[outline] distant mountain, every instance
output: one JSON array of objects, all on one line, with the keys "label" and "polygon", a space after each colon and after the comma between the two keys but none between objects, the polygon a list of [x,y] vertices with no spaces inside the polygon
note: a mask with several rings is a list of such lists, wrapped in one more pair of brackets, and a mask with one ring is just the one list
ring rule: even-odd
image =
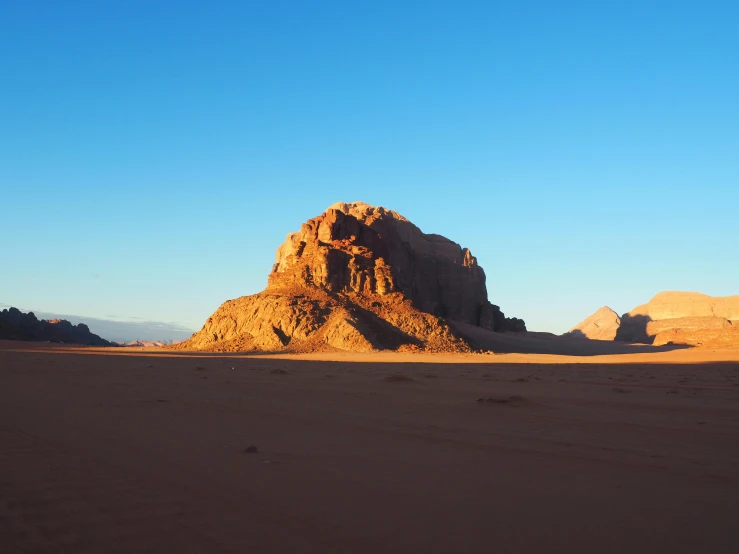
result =
[{"label": "distant mountain", "polygon": [[[106,318],[83,316],[78,315],[37,310],[21,309],[21,311],[33,311],[37,318],[46,320],[61,319],[67,320],[74,325],[82,323],[94,332],[110,341],[124,345],[136,341],[154,341],[166,344],[173,344],[187,339],[194,333],[194,329],[178,323],[157,321],[138,318],[130,318],[112,315]],[[0,309],[9,308],[10,304],[0,302]]]},{"label": "distant mountain", "polygon": [[122,345],[129,347],[158,347],[175,344],[179,343],[180,341],[173,340],[167,341],[145,340],[134,340]]},{"label": "distant mountain", "polygon": [[622,316],[622,320],[617,339],[632,342],[645,342],[657,345],[671,343],[710,347],[739,346],[739,296],[714,297],[694,292],[660,292],[647,303],[639,306]]},{"label": "distant mountain", "polygon": [[564,335],[575,338],[585,338],[593,340],[614,340],[620,326],[621,320],[616,312],[606,306],[604,306],[574,327]]},{"label": "distant mountain", "polygon": [[717,348],[739,346],[739,296],[714,297],[699,293],[689,292],[661,292],[653,297],[648,303],[640,305],[619,318],[610,308],[604,307],[572,329],[566,336],[581,336],[585,338],[605,340],[616,340],[633,343],[642,343],[655,345],[676,344]]},{"label": "distant mountain", "polygon": [[96,346],[112,346],[112,343],[95,334],[91,333],[87,325],[83,324],[74,325],[68,321],[61,319],[39,320],[33,312],[24,313],[16,308],[11,308],[0,311],[0,339],[35,341],[45,341]]}]

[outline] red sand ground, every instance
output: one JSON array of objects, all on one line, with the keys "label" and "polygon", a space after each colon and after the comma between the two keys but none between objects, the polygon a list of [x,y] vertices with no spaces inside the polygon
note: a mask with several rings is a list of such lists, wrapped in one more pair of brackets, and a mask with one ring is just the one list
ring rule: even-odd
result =
[{"label": "red sand ground", "polygon": [[[739,547],[739,351],[686,350],[652,354],[587,357],[516,355],[481,356],[337,355],[286,357],[197,355],[141,350],[83,349],[0,342],[0,552],[83,553],[87,552],[432,553],[737,553]],[[242,453],[252,443],[259,453]]]}]

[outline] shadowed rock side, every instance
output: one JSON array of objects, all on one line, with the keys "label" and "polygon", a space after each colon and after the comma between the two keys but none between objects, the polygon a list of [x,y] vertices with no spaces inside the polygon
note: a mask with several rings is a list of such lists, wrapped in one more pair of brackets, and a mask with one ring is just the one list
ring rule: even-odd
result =
[{"label": "shadowed rock side", "polygon": [[265,292],[226,302],[210,317],[201,331],[174,348],[235,351],[313,351],[331,349],[362,351],[385,349],[420,349],[436,351],[466,351],[477,347],[446,320],[459,321],[491,331],[525,331],[524,321],[514,318],[506,318],[499,308],[488,301],[484,272],[470,252],[444,237],[425,234],[397,212],[361,203],[332,205],[323,215],[303,223],[300,231],[290,234],[279,249]]},{"label": "shadowed rock side", "polygon": [[69,321],[60,319],[38,320],[33,312],[24,313],[16,308],[11,308],[0,311],[0,339],[36,341],[46,341],[96,346],[110,346],[114,344],[90,332],[89,328],[84,324],[73,325]]},{"label": "shadowed rock side", "polygon": [[[739,346],[739,296],[713,297],[699,293],[683,292],[663,292],[658,294],[647,303],[639,306],[622,316],[615,330],[614,338],[619,341],[637,343],[652,344],[656,346],[671,344],[708,347],[715,348]],[[603,308],[570,331],[567,335],[597,338],[588,334],[592,329],[586,325],[607,309]]]}]

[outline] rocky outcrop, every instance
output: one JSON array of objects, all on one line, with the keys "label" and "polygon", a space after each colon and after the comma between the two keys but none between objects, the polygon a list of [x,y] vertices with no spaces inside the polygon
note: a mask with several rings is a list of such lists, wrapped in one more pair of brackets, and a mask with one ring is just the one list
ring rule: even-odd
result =
[{"label": "rocky outcrop", "polygon": [[335,292],[382,296],[397,291],[412,301],[420,311],[498,331],[507,330],[526,330],[521,320],[506,320],[499,308],[488,301],[485,273],[469,250],[442,236],[424,233],[404,217],[393,211],[360,203],[336,203],[320,216],[305,223],[299,232],[289,235],[285,243],[279,247],[276,262],[270,275],[267,291],[300,288],[308,285]]},{"label": "rocky outcrop", "polygon": [[679,327],[669,328],[659,332],[654,336],[653,345],[658,346],[669,344],[687,345],[708,348],[732,348],[739,347],[739,321],[735,324],[722,320],[728,323],[719,327],[711,327],[693,328]]},{"label": "rocky outcrop", "polygon": [[208,320],[202,330],[178,347],[213,350],[310,351],[329,349],[360,351],[387,349],[466,350],[473,346],[454,328],[454,321],[494,331],[524,331],[525,323],[517,318],[506,318],[499,308],[488,301],[484,272],[471,252],[443,236],[426,234],[397,212],[361,203],[340,203],[332,206],[323,214],[306,222],[278,248],[276,260],[263,293],[226,302]]},{"label": "rocky outcrop", "polygon": [[[663,292],[656,295],[648,303],[638,306],[622,316],[622,322],[616,339],[630,342],[642,342],[650,344],[666,344],[671,343],[695,346],[705,346],[716,343],[716,337],[725,335],[730,344],[735,321],[739,322],[739,296],[713,297],[704,294],[689,292]],[[727,341],[720,340],[721,345],[726,345]]]},{"label": "rocky outcrop", "polygon": [[621,320],[616,312],[606,306],[604,306],[570,330],[564,335],[574,338],[586,338],[592,340],[614,340],[620,325]]},{"label": "rocky outcrop", "polygon": [[111,346],[112,343],[90,332],[88,326],[84,324],[73,325],[69,321],[60,319],[44,320],[38,320],[33,312],[24,313],[14,307],[0,311],[0,339],[45,341],[97,346]]},{"label": "rocky outcrop", "polygon": [[341,350],[361,352],[388,349],[422,349],[434,351],[469,351],[469,346],[451,325],[440,318],[416,310],[402,295],[395,293],[378,300],[371,300],[351,296],[326,294],[319,290],[306,290],[303,294],[295,295],[270,293],[266,292],[229,301],[223,304],[206,322],[205,326],[188,341],[174,347],[178,349],[196,349],[218,351],[277,351],[307,352],[329,350]]},{"label": "rocky outcrop", "polygon": [[599,337],[601,327],[604,325],[610,329],[601,336],[606,337],[614,333],[613,339],[625,342],[651,344],[657,346],[671,344],[692,346],[715,347],[739,346],[739,296],[713,297],[699,293],[683,292],[663,292],[658,294],[647,303],[639,306],[621,316],[620,321],[613,311],[608,308],[603,308],[574,328],[567,335],[595,339]]},{"label": "rocky outcrop", "polygon": [[656,294],[648,303],[636,307],[627,314],[632,317],[641,316],[649,317],[652,321],[693,317],[718,317],[730,320],[739,320],[739,295],[722,297],[716,297],[694,292],[679,292],[667,291]]}]

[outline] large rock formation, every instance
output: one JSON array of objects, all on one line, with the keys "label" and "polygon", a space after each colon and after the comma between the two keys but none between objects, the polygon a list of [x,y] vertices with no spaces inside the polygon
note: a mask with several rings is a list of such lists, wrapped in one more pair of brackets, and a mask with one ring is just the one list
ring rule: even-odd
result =
[{"label": "large rock formation", "polygon": [[48,341],[54,342],[98,346],[109,346],[114,344],[90,332],[88,326],[84,324],[73,325],[69,321],[60,319],[44,320],[38,320],[33,312],[23,313],[15,307],[0,311],[0,339],[15,340]]},{"label": "large rock formation", "polygon": [[621,320],[616,312],[614,312],[610,307],[604,306],[574,327],[564,335],[575,338],[586,338],[592,340],[614,340],[620,325]]},{"label": "large rock formation", "polygon": [[[713,297],[704,294],[687,292],[663,292],[658,294],[647,303],[639,306],[621,316],[614,338],[621,341],[651,344],[658,346],[669,344],[710,347],[739,346],[739,296]],[[603,308],[582,323],[587,322],[603,312]],[[581,327],[581,323],[570,334]],[[586,338],[598,338],[593,335]]]},{"label": "large rock formation", "polygon": [[713,297],[704,294],[688,292],[662,292],[653,297],[648,303],[638,306],[623,316],[617,339],[632,342],[644,342],[657,345],[672,343],[711,347],[725,346],[733,344],[739,345],[737,330],[739,323],[739,296]]},{"label": "large rock formation", "polygon": [[722,297],[714,297],[699,293],[691,292],[681,292],[665,291],[657,294],[647,303],[636,307],[628,313],[631,317],[640,316],[648,316],[652,321],[692,317],[718,317],[730,320],[739,320],[739,295]]},{"label": "large rock formation", "polygon": [[522,320],[506,318],[499,308],[488,301],[484,272],[470,251],[441,236],[426,234],[397,212],[361,203],[340,203],[332,206],[323,214],[304,223],[300,231],[290,234],[279,248],[266,290],[262,293],[226,302],[209,318],[202,330],[177,347],[188,349],[227,350],[296,351],[331,349],[367,351],[379,349],[420,348],[430,350],[465,350],[472,347],[453,325],[455,321],[493,331],[524,331],[526,326]]}]

